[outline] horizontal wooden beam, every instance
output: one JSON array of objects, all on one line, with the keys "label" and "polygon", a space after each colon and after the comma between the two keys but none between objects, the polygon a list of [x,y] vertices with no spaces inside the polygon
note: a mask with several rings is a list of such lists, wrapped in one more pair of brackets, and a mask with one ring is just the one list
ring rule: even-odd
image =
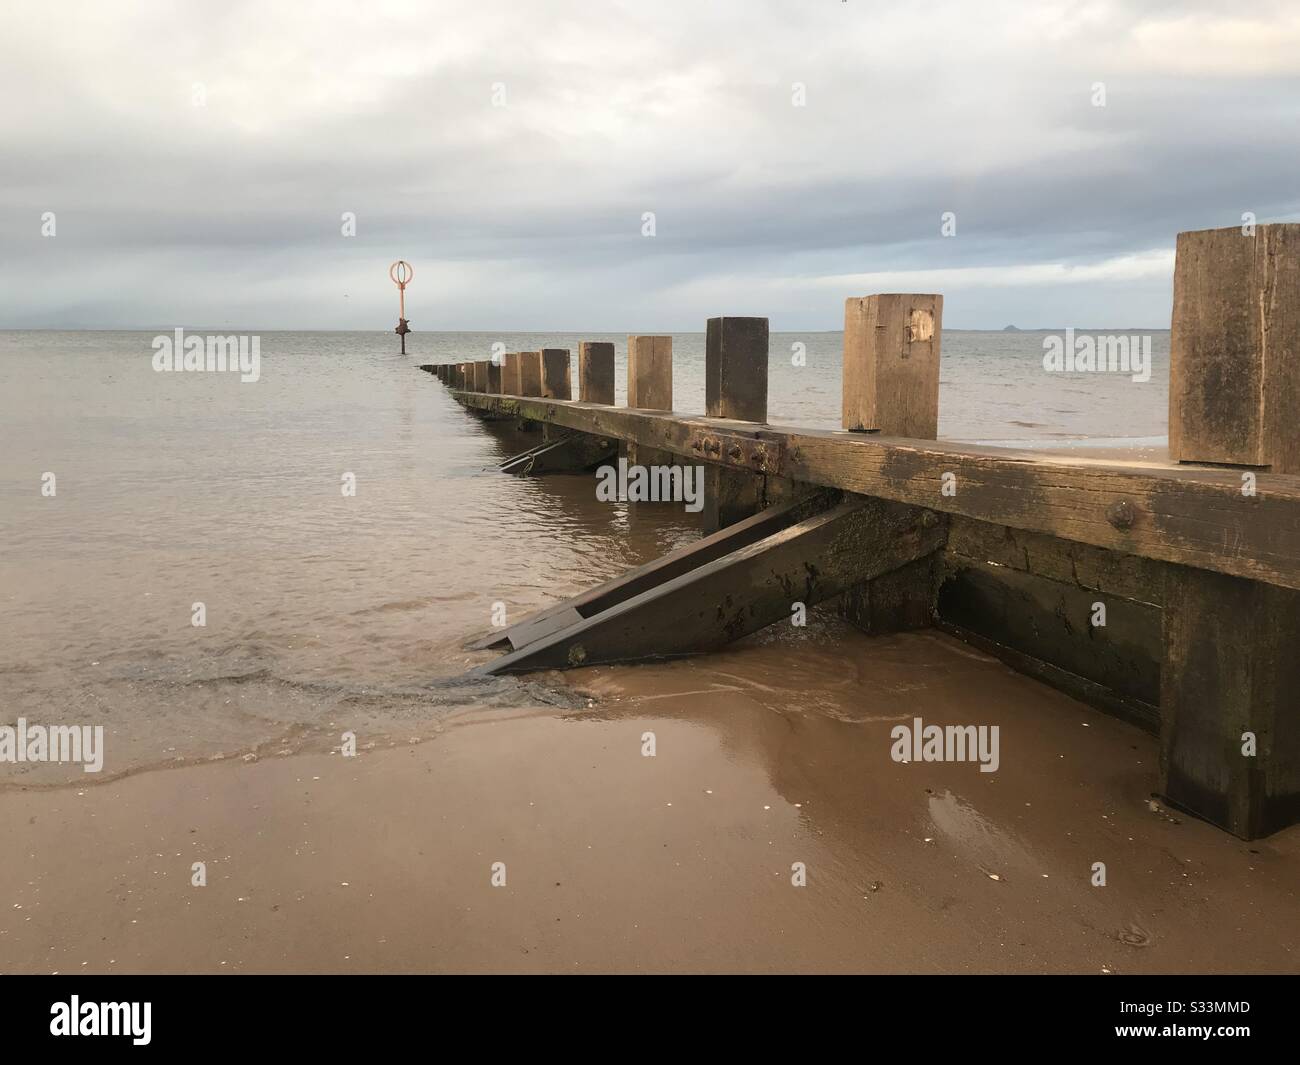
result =
[{"label": "horizontal wooden beam", "polygon": [[772,475],[916,505],[1141,556],[1300,589],[1300,477],[1257,472],[1254,495],[1244,495],[1241,471],[1158,464],[1144,465],[866,434],[799,429],[576,402],[458,392],[455,397],[471,409],[549,423],[668,451],[685,458]]}]

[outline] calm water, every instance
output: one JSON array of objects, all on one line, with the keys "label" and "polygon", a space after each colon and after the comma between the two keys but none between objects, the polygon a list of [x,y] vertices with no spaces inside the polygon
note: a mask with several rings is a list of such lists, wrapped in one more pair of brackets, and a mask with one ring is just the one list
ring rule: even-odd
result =
[{"label": "calm water", "polygon": [[[591,477],[511,478],[490,466],[536,440],[481,423],[460,409],[417,363],[488,358],[495,340],[514,351],[602,338],[616,341],[619,402],[625,399],[624,337],[544,334],[412,334],[403,359],[391,333],[261,333],[261,380],[243,385],[236,374],[154,373],[150,333],[1,332],[0,337],[0,697],[0,722],[105,724],[109,751],[103,779],[143,766],[221,755],[289,750],[352,729],[361,737],[416,738],[435,730],[446,707],[515,706],[575,698],[538,680],[464,680],[464,668],[484,658],[461,649],[468,638],[489,628],[494,603],[504,603],[510,621],[695,537],[694,518],[669,505],[633,507],[597,503]],[[1153,380],[1137,385],[1121,374],[1055,375],[1042,371],[1042,334],[944,333],[941,436],[957,439],[1055,443],[1077,438],[1159,439],[1165,433],[1168,333],[1156,333]],[[777,423],[838,427],[840,333],[772,336],[770,419]],[[703,334],[675,335],[675,407],[683,412],[703,409]],[[67,768],[4,765],[0,782],[67,779]],[[790,364],[795,342],[807,345],[807,366]],[[356,497],[340,492],[346,473],[356,475]],[[54,497],[40,493],[46,472],[57,477]],[[191,625],[195,602],[206,609],[206,626]]]}]

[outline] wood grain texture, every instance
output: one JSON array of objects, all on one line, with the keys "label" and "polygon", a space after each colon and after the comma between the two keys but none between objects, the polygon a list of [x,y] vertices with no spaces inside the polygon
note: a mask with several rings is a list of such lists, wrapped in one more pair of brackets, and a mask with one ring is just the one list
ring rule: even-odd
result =
[{"label": "wood grain texture", "polygon": [[871,431],[918,439],[933,439],[937,436],[939,378],[943,298],[936,294],[880,294],[846,300],[842,388],[842,427],[850,431]]},{"label": "wood grain texture", "polygon": [[668,411],[672,410],[672,338],[668,336],[650,336],[628,335],[628,406],[632,408]]},{"label": "wood grain texture", "polygon": [[1169,408],[1170,455],[1176,460],[1267,467],[1275,472],[1300,473],[1300,224],[1259,225],[1250,236],[1237,227],[1180,233],[1178,237],[1172,315]]}]

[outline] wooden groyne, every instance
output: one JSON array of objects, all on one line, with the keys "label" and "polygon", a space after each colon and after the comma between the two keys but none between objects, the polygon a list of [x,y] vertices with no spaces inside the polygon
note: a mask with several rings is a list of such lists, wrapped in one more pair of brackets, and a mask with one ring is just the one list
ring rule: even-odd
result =
[{"label": "wooden groyne", "polygon": [[705,414],[673,413],[671,337],[628,337],[628,408],[613,407],[613,345],[585,341],[578,350],[578,397],[573,398],[568,350],[509,353],[502,359],[425,366],[472,412],[543,427],[542,460],[504,464],[516,473],[587,469],[621,451],[632,463],[702,464],[705,472],[704,540],[483,639],[479,646],[508,648],[489,673],[703,652],[790,615],[791,604],[834,600],[849,621],[871,634],[934,626],[966,640],[1021,670],[1161,736],[1161,793],[1172,803],[1249,840],[1300,820],[1300,224],[1182,233],[1178,239],[1171,341],[1170,462],[1137,463],[968,446],[937,441],[942,298],[932,294],[884,294],[847,300],[841,432],[767,425],[768,323],[760,318],[714,318],[707,323]]}]

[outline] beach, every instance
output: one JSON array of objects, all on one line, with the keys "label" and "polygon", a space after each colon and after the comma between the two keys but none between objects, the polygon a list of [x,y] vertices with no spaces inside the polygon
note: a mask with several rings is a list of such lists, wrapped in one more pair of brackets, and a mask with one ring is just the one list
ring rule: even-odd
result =
[{"label": "beach", "polygon": [[[1156,737],[1080,703],[935,630],[869,638],[820,609],[805,628],[773,626],[718,653],[670,662],[496,678],[468,673],[493,655],[467,650],[502,605],[510,622],[694,540],[699,528],[679,506],[599,503],[590,476],[507,478],[492,468],[529,436],[470,417],[413,364],[471,340],[414,334],[405,361],[382,335],[280,334],[263,337],[261,379],[154,373],[147,334],[11,334],[0,334],[5,424],[13,430],[0,470],[4,509],[4,721],[104,728],[103,770],[58,763],[4,764],[0,773],[0,972],[1295,972],[1300,934],[1300,827],[1248,844],[1157,801]],[[1101,431],[1083,438],[1073,414],[1052,413],[1055,379],[1034,394],[1014,366],[1036,357],[1034,336],[945,336],[945,377],[963,436],[1041,449],[1080,439],[1094,458],[1159,448],[1163,364],[1129,408],[1097,400],[1110,381],[1074,380]],[[894,759],[893,729],[923,721],[999,728],[999,767]],[[773,359],[784,423],[835,424],[838,334],[823,334],[807,379]],[[676,407],[701,408],[701,371],[683,340]],[[58,474],[57,495],[40,494],[42,473]]]},{"label": "beach", "polygon": [[[1154,801],[1156,740],[1022,677],[946,636],[927,633],[872,639],[820,618],[801,647],[782,650],[755,639],[708,660],[583,670],[549,681],[574,685],[592,705],[582,710],[456,711],[425,742],[380,744],[355,755],[261,752],[255,758],[139,773],[100,785],[8,789],[0,799],[0,844],[13,859],[0,867],[0,954],[7,972],[1044,972],[1294,972],[1299,938],[1300,830],[1247,844]],[[1003,730],[1001,770],[891,761],[889,728],[916,715],[949,721],[990,717]],[[812,680],[835,665],[843,679],[833,692]],[[192,863],[205,862],[207,886],[192,886]],[[1106,887],[1092,886],[1096,861],[1106,863]],[[795,862],[804,864],[804,886],[793,884]],[[655,756],[643,755],[647,732],[655,736]]]}]

